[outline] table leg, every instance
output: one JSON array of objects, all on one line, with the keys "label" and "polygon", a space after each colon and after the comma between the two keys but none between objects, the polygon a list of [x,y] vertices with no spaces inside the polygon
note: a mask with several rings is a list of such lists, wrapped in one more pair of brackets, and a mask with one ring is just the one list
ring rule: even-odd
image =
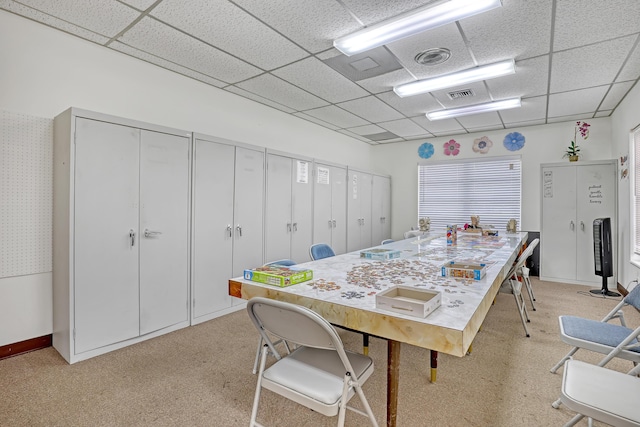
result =
[{"label": "table leg", "polygon": [[387,427],[395,427],[397,420],[398,381],[399,379],[400,349],[400,342],[393,340],[388,340],[388,355],[387,378]]},{"label": "table leg", "polygon": [[431,379],[431,383],[435,383],[436,381],[437,368],[438,352],[433,350],[430,350],[430,354],[431,368],[430,373]]},{"label": "table leg", "polygon": [[363,333],[363,354],[366,356],[368,356],[369,352],[369,335],[365,333],[364,335]]}]

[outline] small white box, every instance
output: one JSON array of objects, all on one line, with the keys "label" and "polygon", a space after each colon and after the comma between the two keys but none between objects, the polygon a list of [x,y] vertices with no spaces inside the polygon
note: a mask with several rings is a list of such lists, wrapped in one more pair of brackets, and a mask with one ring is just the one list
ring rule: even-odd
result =
[{"label": "small white box", "polygon": [[441,292],[405,286],[397,286],[376,294],[376,307],[382,309],[398,313],[416,317],[424,318],[437,309],[441,304]]}]

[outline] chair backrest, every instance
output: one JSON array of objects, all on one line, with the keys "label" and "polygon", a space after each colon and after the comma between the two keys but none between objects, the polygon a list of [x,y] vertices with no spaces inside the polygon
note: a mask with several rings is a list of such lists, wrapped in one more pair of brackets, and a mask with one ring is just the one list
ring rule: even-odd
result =
[{"label": "chair backrest", "polygon": [[640,284],[636,284],[636,285],[627,295],[624,299],[624,302],[640,310]]},{"label": "chair backrest", "polygon": [[395,242],[394,241],[393,239],[386,239],[381,242],[382,246],[383,245],[391,243]]},{"label": "chair backrest", "polygon": [[321,259],[335,256],[335,252],[333,250],[328,244],[324,243],[320,243],[314,244],[310,247],[310,255],[313,260],[317,260]]},{"label": "chair backrest", "polygon": [[280,259],[282,260],[278,260],[266,263],[265,266],[277,265],[282,266],[292,266],[297,264],[292,260],[288,259]]},{"label": "chair backrest", "polygon": [[525,249],[516,260],[516,264],[514,268],[516,271],[520,269],[525,263],[528,258],[532,255],[535,248],[538,244],[540,239],[536,238],[530,243],[528,245]]}]

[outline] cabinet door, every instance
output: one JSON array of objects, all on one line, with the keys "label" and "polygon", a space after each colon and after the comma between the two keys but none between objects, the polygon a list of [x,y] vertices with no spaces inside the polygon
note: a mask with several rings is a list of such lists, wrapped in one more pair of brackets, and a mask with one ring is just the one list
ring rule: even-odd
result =
[{"label": "cabinet door", "polygon": [[594,256],[593,221],[597,218],[611,217],[612,235],[612,248],[617,248],[616,217],[615,213],[616,199],[616,168],[610,164],[577,166],[577,218],[577,244],[576,248],[577,260],[577,270],[576,277],[579,282],[587,282],[602,285],[602,277],[595,275]]},{"label": "cabinet door", "polygon": [[143,335],[188,320],[188,257],[189,209],[189,138],[143,130],[141,134],[140,156],[140,334]]},{"label": "cabinet door", "polygon": [[236,147],[235,179],[234,216],[233,277],[243,275],[244,269],[260,266],[263,262],[263,222],[264,190],[264,152],[242,147]]},{"label": "cabinet door", "polygon": [[370,174],[354,171],[348,171],[347,210],[347,251],[350,252],[370,247],[372,239],[371,234],[371,193],[372,187]]},{"label": "cabinet door", "polygon": [[75,133],[74,210],[73,215],[73,276],[75,340],[74,350],[76,354],[135,337],[139,335],[138,252],[139,237],[138,224],[139,130],[122,126],[77,117]]},{"label": "cabinet door", "polygon": [[346,236],[347,238],[347,207],[346,203],[347,197],[347,172],[345,168],[335,167],[331,167],[332,176],[331,185],[331,215],[333,220],[335,220],[335,225],[332,230],[331,243],[332,247],[337,255],[347,252]]},{"label": "cabinet door", "polygon": [[267,157],[267,179],[265,225],[265,258],[267,262],[291,257],[291,237],[293,232],[292,217],[292,162],[291,158],[270,154]]},{"label": "cabinet door", "polygon": [[374,175],[372,179],[372,217],[371,221],[372,225],[372,245],[379,245],[382,241],[391,237],[390,222],[390,178]]},{"label": "cabinet door", "polygon": [[369,248],[373,244],[377,245],[381,242],[372,243],[372,176],[371,174],[361,173],[359,184],[358,197],[360,200],[360,205],[361,217],[362,219],[360,228],[361,232],[360,249]]},{"label": "cabinet door", "polygon": [[192,256],[193,274],[192,279],[193,317],[198,318],[232,306],[232,298],[228,293],[228,280],[232,275],[233,227],[233,208],[234,186],[232,182],[235,168],[235,146],[196,139],[194,147],[193,176],[193,249]]},{"label": "cabinet door", "polygon": [[541,263],[541,278],[547,278],[575,280],[576,274],[576,235],[578,228],[576,221],[576,167],[542,167],[542,210]]},{"label": "cabinet door", "polygon": [[313,241],[313,194],[311,180],[311,164],[306,161],[293,159],[292,207],[292,223],[293,232],[291,242],[291,259],[298,263],[310,261],[309,249]]},{"label": "cabinet door", "polygon": [[331,182],[333,178],[331,169],[328,165],[317,164],[314,169],[313,220],[313,243],[321,243],[332,244],[332,232],[333,228],[332,221],[332,191]]}]

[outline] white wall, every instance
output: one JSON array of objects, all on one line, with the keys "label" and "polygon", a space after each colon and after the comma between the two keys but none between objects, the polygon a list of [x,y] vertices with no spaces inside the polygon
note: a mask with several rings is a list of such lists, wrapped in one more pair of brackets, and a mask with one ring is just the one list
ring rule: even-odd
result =
[{"label": "white wall", "polygon": [[[137,120],[197,132],[364,169],[371,170],[370,146],[364,143],[246,99],[122,54],[0,10],[0,110],[51,119],[71,106]],[[5,345],[51,333],[51,274],[33,274],[0,279],[0,345]]]},{"label": "white wall", "polygon": [[[423,161],[418,155],[418,148],[424,141],[434,144],[435,154],[425,162],[436,161],[516,155],[520,155],[522,159],[522,218],[518,228],[525,231],[540,231],[540,165],[544,163],[569,162],[562,158],[564,151],[574,136],[574,121],[560,123],[447,137],[433,138],[409,143],[382,145],[373,147],[373,161],[375,169],[392,176],[392,236],[397,239],[402,238],[403,232],[417,225],[417,194],[418,190],[417,173],[418,162]],[[586,141],[578,140],[582,155],[580,161],[608,159],[612,158],[611,135],[611,118],[600,118],[587,120],[591,124],[589,137]],[[504,137],[511,132],[520,132],[525,138],[525,145],[521,150],[513,152],[506,149],[503,144]],[[474,139],[486,136],[494,143],[488,154],[479,154],[472,151]],[[442,144],[454,138],[462,146],[459,156],[445,156]]]}]

